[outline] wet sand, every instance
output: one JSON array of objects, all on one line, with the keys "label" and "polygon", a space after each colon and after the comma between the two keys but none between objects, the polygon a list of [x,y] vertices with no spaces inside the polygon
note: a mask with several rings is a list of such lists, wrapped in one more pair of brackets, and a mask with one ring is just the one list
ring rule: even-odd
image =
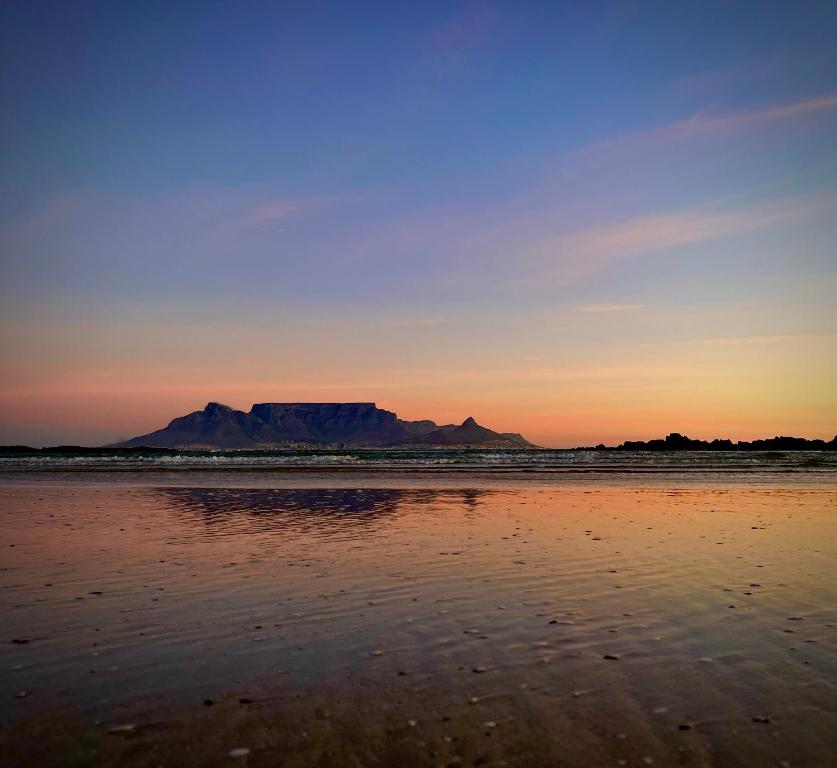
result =
[{"label": "wet sand", "polygon": [[0,523],[3,529],[2,614],[5,636],[0,708],[3,752],[9,765],[429,765],[615,765],[833,766],[837,743],[837,489],[824,485],[641,485],[531,481],[460,488],[419,480],[425,487],[347,488],[232,487],[226,476],[195,486],[76,481],[0,486]]}]

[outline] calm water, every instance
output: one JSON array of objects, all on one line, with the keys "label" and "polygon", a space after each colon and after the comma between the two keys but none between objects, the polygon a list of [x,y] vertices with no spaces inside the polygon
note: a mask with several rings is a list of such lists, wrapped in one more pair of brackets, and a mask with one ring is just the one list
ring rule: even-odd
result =
[{"label": "calm water", "polygon": [[[512,479],[487,472],[439,479],[432,474],[396,475],[382,488],[379,475],[323,474],[294,476],[291,488],[286,475],[231,472],[166,475],[150,473],[6,474],[0,484],[2,618],[5,636],[0,707],[6,744],[19,763],[66,764],[68,742],[78,749],[77,764],[326,765],[640,765],[827,766],[837,762],[837,484],[819,466],[800,473],[733,476],[712,484],[666,472],[626,480],[620,475]],[[240,746],[252,750],[245,758],[226,756]]]}]

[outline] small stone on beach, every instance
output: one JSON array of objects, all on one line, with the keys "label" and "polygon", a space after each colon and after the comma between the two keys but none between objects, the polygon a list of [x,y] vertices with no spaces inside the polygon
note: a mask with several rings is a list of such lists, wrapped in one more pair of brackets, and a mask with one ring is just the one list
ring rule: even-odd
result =
[{"label": "small stone on beach", "polygon": [[115,726],[109,729],[108,733],[116,735],[128,734],[132,733],[136,730],[136,726],[133,724],[125,724],[123,725]]}]

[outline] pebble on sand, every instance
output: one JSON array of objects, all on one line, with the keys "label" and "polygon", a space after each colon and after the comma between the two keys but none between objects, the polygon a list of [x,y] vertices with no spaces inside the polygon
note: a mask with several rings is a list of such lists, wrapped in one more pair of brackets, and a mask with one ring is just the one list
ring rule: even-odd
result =
[{"label": "pebble on sand", "polygon": [[487,668],[483,666],[475,666],[472,671],[475,673],[483,673],[487,672]]},{"label": "pebble on sand", "polygon": [[115,726],[109,729],[110,734],[120,735],[133,733],[136,729],[136,726],[133,724],[122,724],[124,725]]},{"label": "pebble on sand", "polygon": [[604,659],[609,660],[617,660],[621,659],[619,654],[608,653],[603,656]]}]

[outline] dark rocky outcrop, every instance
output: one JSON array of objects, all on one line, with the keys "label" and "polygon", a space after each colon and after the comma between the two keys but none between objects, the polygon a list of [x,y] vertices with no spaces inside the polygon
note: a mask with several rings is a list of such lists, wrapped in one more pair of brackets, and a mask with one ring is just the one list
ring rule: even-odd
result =
[{"label": "dark rocky outcrop", "polygon": [[412,421],[399,420],[395,413],[379,408],[373,403],[263,403],[253,405],[249,412],[238,411],[218,403],[209,403],[204,409],[175,419],[166,428],[120,443],[117,447],[133,447],[140,446],[189,449],[218,448],[227,449],[309,445],[363,446],[468,445],[484,445],[512,447],[526,447],[531,445],[518,434],[504,435],[482,427],[470,418],[458,426],[452,425],[440,427],[430,420]]},{"label": "dark rocky outcrop", "polygon": [[576,450],[657,451],[784,451],[807,450],[837,450],[837,436],[830,441],[783,436],[777,436],[772,438],[733,442],[729,439],[715,439],[708,441],[690,438],[675,432],[662,439],[654,439],[647,441],[626,441],[615,447],[608,447],[600,444],[590,448],[580,448]]},{"label": "dark rocky outcrop", "polygon": [[421,435],[417,435],[403,442],[410,445],[448,446],[512,447],[533,447],[530,443],[516,433],[499,433],[479,425],[473,417],[469,417],[460,425],[449,425]]}]

